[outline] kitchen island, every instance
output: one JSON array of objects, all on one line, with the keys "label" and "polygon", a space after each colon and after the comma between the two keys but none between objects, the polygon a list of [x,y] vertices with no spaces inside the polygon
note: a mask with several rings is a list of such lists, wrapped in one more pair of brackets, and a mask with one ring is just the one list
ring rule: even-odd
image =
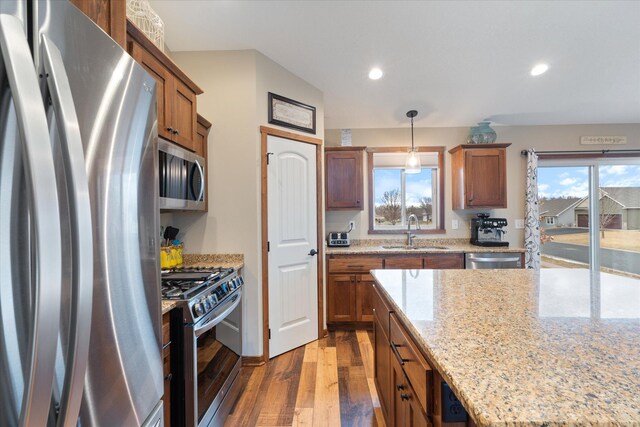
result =
[{"label": "kitchen island", "polygon": [[[442,424],[439,384],[435,379],[441,378],[447,382],[475,424],[482,426],[587,425],[640,425],[640,280],[602,273],[592,278],[588,270],[570,269],[546,269],[537,274],[531,270],[373,270],[376,293],[391,320],[386,337],[393,343],[394,320],[408,333],[412,346],[397,347],[388,352],[391,360],[413,346],[427,362],[427,401],[421,409],[437,426]],[[391,386],[386,411],[388,417],[393,417],[393,384],[382,371],[379,387]],[[376,357],[380,360],[379,352],[386,348],[376,343]],[[384,317],[377,313],[376,322],[384,324]],[[412,386],[419,391],[410,374],[406,373]],[[376,340],[385,338],[384,331],[376,334]]]}]

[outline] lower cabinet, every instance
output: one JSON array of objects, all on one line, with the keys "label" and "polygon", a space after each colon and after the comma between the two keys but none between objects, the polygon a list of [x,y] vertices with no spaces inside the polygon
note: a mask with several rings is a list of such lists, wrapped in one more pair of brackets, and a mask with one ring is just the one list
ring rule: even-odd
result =
[{"label": "lower cabinet", "polygon": [[369,322],[373,321],[372,299],[371,295],[373,282],[373,277],[368,274],[349,275],[341,274],[330,274],[328,278],[327,287],[327,322]]},{"label": "lower cabinet", "polygon": [[385,419],[389,420],[389,414],[391,406],[391,381],[390,377],[391,371],[389,345],[388,337],[386,337],[379,320],[374,316],[374,379],[378,392],[380,403]]},{"label": "lower cabinet", "polygon": [[[432,394],[431,389],[431,370],[429,366],[420,355],[414,353],[415,349],[406,340],[406,333],[399,329],[399,325],[382,300],[374,285],[372,295],[374,308],[374,379],[378,394],[382,411],[389,427],[424,427],[432,425],[426,411],[431,407]],[[410,380],[409,375],[413,380],[414,386]],[[390,331],[388,336],[384,331]]]},{"label": "lower cabinet", "polygon": [[392,400],[393,404],[391,410],[391,426],[400,427],[426,427],[431,425],[429,419],[424,413],[419,403],[416,398],[415,392],[397,359],[391,355],[391,370]]},{"label": "lower cabinet", "polygon": [[372,288],[374,281],[369,271],[375,269],[421,269],[464,268],[464,253],[429,253],[425,254],[390,254],[385,256],[379,255],[327,255],[327,324],[330,329],[342,326],[353,327],[371,328],[373,319]]}]

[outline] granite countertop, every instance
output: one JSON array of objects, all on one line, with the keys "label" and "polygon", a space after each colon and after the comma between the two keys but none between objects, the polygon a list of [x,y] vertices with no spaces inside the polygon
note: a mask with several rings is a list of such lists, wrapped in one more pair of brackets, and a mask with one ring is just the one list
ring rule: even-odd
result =
[{"label": "granite countertop", "polygon": [[520,253],[524,252],[524,248],[512,247],[482,247],[469,244],[469,239],[424,239],[416,238],[414,241],[414,246],[419,249],[391,248],[386,248],[382,246],[404,246],[407,239],[371,239],[353,240],[350,247],[327,247],[324,252],[329,255],[336,254],[346,255],[351,254],[396,254],[427,253],[492,252],[507,252]]},{"label": "granite countertop", "polygon": [[244,267],[244,255],[240,254],[183,254],[183,263],[182,267],[213,267],[234,268],[238,270]]},{"label": "granite countertop", "polygon": [[161,300],[162,314],[163,315],[175,308],[177,304],[176,301],[172,300],[163,300],[165,299]]},{"label": "granite countertop", "polygon": [[543,269],[539,274],[531,270],[495,270],[373,270],[372,274],[383,293],[387,296],[398,316],[408,328],[432,364],[448,382],[478,426],[515,426],[640,425],[640,280],[603,273],[592,277],[587,269]]}]

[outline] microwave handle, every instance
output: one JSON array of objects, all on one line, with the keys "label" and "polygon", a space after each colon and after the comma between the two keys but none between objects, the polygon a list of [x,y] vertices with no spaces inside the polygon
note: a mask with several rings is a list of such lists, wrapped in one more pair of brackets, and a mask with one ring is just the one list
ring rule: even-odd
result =
[{"label": "microwave handle", "polygon": [[205,200],[203,199],[205,188],[205,180],[204,171],[198,160],[194,161],[198,169],[200,175],[201,181],[200,192],[197,198],[197,201],[201,201]]}]

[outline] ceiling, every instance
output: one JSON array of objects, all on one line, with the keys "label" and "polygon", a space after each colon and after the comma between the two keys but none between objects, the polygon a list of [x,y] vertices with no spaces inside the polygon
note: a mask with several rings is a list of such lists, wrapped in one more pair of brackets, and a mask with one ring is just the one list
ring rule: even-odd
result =
[{"label": "ceiling", "polygon": [[[432,1],[191,1],[151,0],[151,5],[165,21],[165,42],[171,51],[256,49],[322,91],[325,98],[325,128],[369,128],[405,126],[409,122],[404,113],[417,108],[416,127],[468,126],[487,118],[498,124],[521,125],[605,123],[640,123],[640,2],[516,1],[506,2]],[[530,69],[538,62],[549,63],[549,72],[537,77],[529,76]],[[374,65],[386,72],[382,79],[373,82],[366,76]]]}]

